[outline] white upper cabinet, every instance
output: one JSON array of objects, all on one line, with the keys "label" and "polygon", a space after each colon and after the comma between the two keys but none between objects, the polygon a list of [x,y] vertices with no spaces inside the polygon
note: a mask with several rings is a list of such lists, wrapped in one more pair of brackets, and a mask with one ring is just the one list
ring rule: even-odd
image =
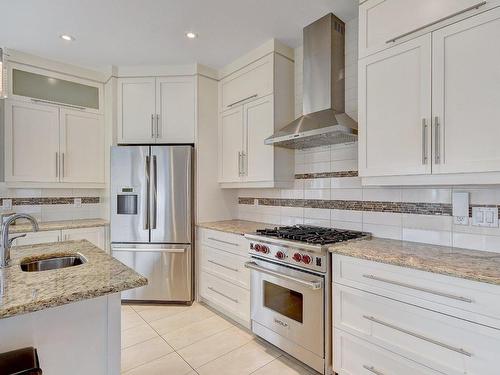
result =
[{"label": "white upper cabinet", "polygon": [[195,117],[195,87],[193,77],[167,77],[156,79],[156,98],[157,102],[156,106],[157,118],[157,143],[194,143]]},{"label": "white upper cabinet", "polygon": [[118,81],[118,112],[117,116],[118,124],[118,143],[154,143],[156,128],[156,113],[155,78],[144,77],[142,78],[120,78]]},{"label": "white upper cabinet", "polygon": [[181,76],[177,77],[160,77],[118,78],[118,144],[147,143],[194,143],[196,97],[195,99],[195,79],[191,76]]},{"label": "white upper cabinet", "polygon": [[359,57],[361,58],[390,47],[399,41],[418,36],[417,32],[438,22],[467,16],[478,11],[472,7],[484,2],[477,0],[405,0],[368,0],[360,5],[359,10]]},{"label": "white upper cabinet", "polygon": [[500,7],[490,11],[446,27],[433,33],[433,99],[432,103],[434,123],[434,140],[438,142],[433,146],[436,153],[434,160],[433,173],[484,172],[500,171],[500,148],[498,142],[500,138],[500,104],[498,99],[500,92],[500,49],[497,44],[500,39]]},{"label": "white upper cabinet", "polygon": [[105,159],[105,136],[104,125],[102,116],[75,110],[60,109],[60,141],[61,163],[60,169],[61,173],[60,177],[62,182],[90,182],[105,183],[105,173],[104,169]]},{"label": "white upper cabinet", "polygon": [[24,102],[17,102],[6,100],[5,105],[5,178],[7,182],[22,181],[53,182],[59,182],[59,111],[57,107]]},{"label": "white upper cabinet", "polygon": [[430,126],[431,114],[431,35],[426,35],[364,59],[359,62],[359,119],[361,135],[359,139],[359,171],[361,176],[370,175],[379,176],[409,174],[423,174],[431,172],[430,154],[431,138]]},{"label": "white upper cabinet", "polygon": [[283,187],[288,186],[293,182],[294,166],[294,151],[265,144],[265,139],[294,119],[294,100],[293,61],[277,53],[269,53],[219,81],[219,101],[220,105],[219,122],[219,181],[222,188]]}]

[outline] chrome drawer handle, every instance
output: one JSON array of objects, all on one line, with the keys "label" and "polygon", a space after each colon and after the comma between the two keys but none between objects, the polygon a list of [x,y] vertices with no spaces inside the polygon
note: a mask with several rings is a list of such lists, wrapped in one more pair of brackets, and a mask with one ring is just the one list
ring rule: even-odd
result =
[{"label": "chrome drawer handle", "polygon": [[373,374],[380,375],[385,375],[384,373],[378,370],[374,367],[373,366],[363,365],[363,369],[364,368],[369,371],[373,373]]},{"label": "chrome drawer handle", "polygon": [[234,246],[239,246],[239,244],[226,241],[217,239],[212,237],[209,237],[208,240],[210,240],[226,244]]},{"label": "chrome drawer handle", "polygon": [[442,347],[449,350],[462,354],[468,357],[472,357],[472,354],[464,349],[452,346],[414,332],[405,329],[378,319],[372,316],[363,315],[363,318],[375,323],[379,324],[392,329],[406,334],[414,337],[428,342]]},{"label": "chrome drawer handle", "polygon": [[215,293],[220,295],[230,300],[235,303],[239,303],[238,299],[233,298],[219,291],[214,288],[209,286],[208,289],[214,292]]},{"label": "chrome drawer handle", "polygon": [[481,2],[469,7],[462,10],[449,15],[427,24],[423,26],[419,27],[408,32],[402,34],[394,38],[390,39],[386,41],[386,44],[394,42],[398,41],[397,40],[410,35],[416,32],[432,26],[444,21],[472,10],[477,9],[487,4],[487,1],[483,1]]},{"label": "chrome drawer handle", "polygon": [[244,266],[249,269],[266,274],[285,280],[294,282],[298,284],[313,290],[317,290],[322,289],[322,285],[323,285],[321,281],[312,281],[304,280],[288,275],[260,266],[256,263],[251,261],[245,263]]},{"label": "chrome drawer handle", "polygon": [[258,94],[254,94],[250,96],[240,100],[232,103],[228,105],[227,106],[227,107],[231,107],[235,105],[243,102],[250,99],[254,98],[258,96]]},{"label": "chrome drawer handle", "polygon": [[224,268],[235,272],[239,272],[239,270],[235,268],[230,267],[217,262],[210,260],[208,260],[206,261],[213,264]]},{"label": "chrome drawer handle", "polygon": [[382,282],[399,286],[420,291],[456,300],[463,302],[470,303],[475,302],[471,299],[466,297],[459,296],[449,293],[442,292],[405,283],[388,279],[382,278],[374,275],[368,274],[363,274],[362,277]]}]

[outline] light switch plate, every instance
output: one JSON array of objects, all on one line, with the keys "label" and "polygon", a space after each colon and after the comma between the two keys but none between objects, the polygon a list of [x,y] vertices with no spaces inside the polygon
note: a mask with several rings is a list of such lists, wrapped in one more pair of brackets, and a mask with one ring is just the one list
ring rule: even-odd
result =
[{"label": "light switch plate", "polygon": [[469,225],[469,192],[453,192],[452,201],[452,212],[454,224],[461,225]]},{"label": "light switch plate", "polygon": [[81,198],[74,198],[74,207],[80,208],[81,206],[82,208],[82,202]]},{"label": "light switch plate", "polygon": [[498,213],[498,207],[472,207],[472,226],[489,227],[496,228],[499,226]]},{"label": "light switch plate", "polygon": [[3,203],[2,208],[5,210],[11,210],[12,208],[12,199],[3,199]]}]

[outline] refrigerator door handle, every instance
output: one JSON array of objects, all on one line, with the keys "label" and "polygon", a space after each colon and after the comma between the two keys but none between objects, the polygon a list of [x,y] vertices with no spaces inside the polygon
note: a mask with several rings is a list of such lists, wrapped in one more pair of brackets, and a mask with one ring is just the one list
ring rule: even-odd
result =
[{"label": "refrigerator door handle", "polygon": [[152,178],[151,176],[152,182],[152,189],[151,193],[152,197],[151,202],[152,207],[151,212],[151,229],[156,229],[157,225],[157,159],[156,155],[153,155],[152,158]]},{"label": "refrigerator door handle", "polygon": [[183,253],[187,251],[189,247],[179,248],[139,248],[141,247],[134,248],[120,247],[116,247],[111,250],[114,251],[135,252],[155,252],[176,253]]},{"label": "refrigerator door handle", "polygon": [[149,231],[150,227],[150,160],[149,156],[146,156],[145,163],[145,167],[146,189],[146,193],[145,202],[144,206],[146,207],[145,213],[144,224],[144,229]]}]

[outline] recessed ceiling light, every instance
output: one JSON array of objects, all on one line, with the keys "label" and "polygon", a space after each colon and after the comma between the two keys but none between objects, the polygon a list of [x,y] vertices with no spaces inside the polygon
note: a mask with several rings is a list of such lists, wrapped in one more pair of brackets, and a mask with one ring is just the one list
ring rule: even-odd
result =
[{"label": "recessed ceiling light", "polygon": [[74,41],[75,39],[75,38],[69,35],[64,34],[60,36],[60,38],[66,41]]},{"label": "recessed ceiling light", "polygon": [[197,37],[198,35],[196,33],[192,32],[188,32],[185,34],[187,38],[192,39],[198,38]]}]

